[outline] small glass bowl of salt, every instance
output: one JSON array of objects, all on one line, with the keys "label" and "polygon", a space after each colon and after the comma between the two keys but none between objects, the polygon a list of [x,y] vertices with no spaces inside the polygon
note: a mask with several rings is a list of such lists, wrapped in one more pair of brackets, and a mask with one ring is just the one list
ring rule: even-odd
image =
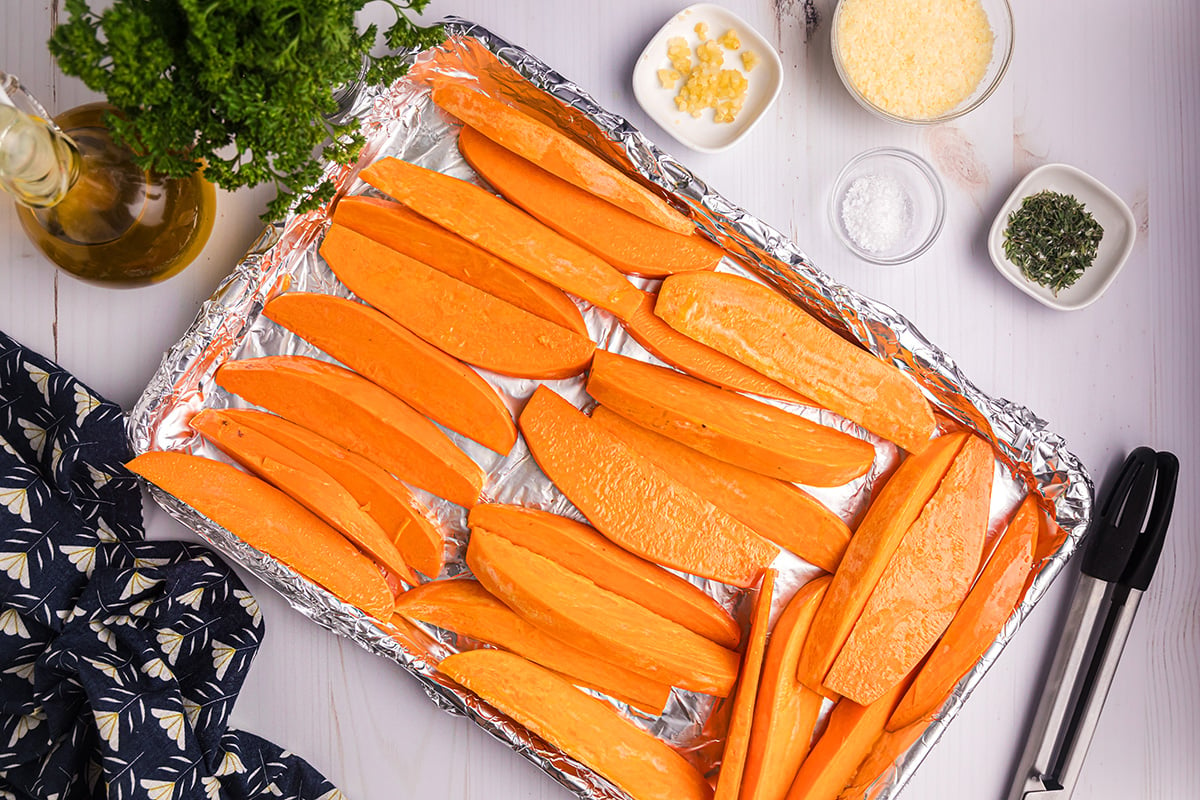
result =
[{"label": "small glass bowl of salt", "polygon": [[927,162],[912,152],[903,149],[884,147],[863,152],[849,161],[836,180],[830,200],[829,211],[832,226],[845,246],[861,259],[880,265],[899,265],[920,256],[934,243],[942,228],[945,212],[944,192],[940,180]]}]

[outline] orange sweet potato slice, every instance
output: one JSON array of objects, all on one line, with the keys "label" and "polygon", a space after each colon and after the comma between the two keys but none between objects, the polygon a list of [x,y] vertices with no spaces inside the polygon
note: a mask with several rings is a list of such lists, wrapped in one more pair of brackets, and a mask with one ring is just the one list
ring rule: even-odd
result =
[{"label": "orange sweet potato slice", "polygon": [[326,235],[319,251],[341,281],[357,295],[430,344],[470,364],[507,375],[551,379],[568,377],[585,370],[595,347],[591,340],[559,325],[547,321],[406,256],[352,230],[334,224]]},{"label": "orange sweet potato slice", "polygon": [[798,666],[798,679],[812,690],[820,692],[828,672],[896,548],[938,486],[968,436],[964,433],[954,433],[936,439],[920,454],[906,459],[874,498],[848,546],[815,618]]},{"label": "orange sweet potato slice", "polygon": [[393,158],[385,158],[366,168],[361,175],[363,179],[424,217],[468,240],[515,266],[567,292],[625,319],[636,309],[640,293],[620,272],[596,256],[556,233],[514,206],[479,187],[458,179]]},{"label": "orange sweet potato slice", "polygon": [[899,370],[834,333],[781,294],[745,277],[718,273],[680,273],[663,281],[654,312],[677,330],[737,360],[913,453],[921,451],[935,430],[932,409],[916,384]]},{"label": "orange sweet potato slice", "polygon": [[773,478],[818,486],[839,486],[867,472],[875,456],[875,449],[870,443],[746,397],[693,379],[676,371],[605,351],[596,351],[587,384],[587,392],[601,404],[632,421],[715,458]]},{"label": "orange sweet potato slice", "polygon": [[398,203],[380,198],[356,196],[343,198],[337,205],[333,217],[334,222],[371,238],[393,249],[535,315],[586,336],[588,332],[579,308],[563,291],[503,261],[459,236],[424,218]]},{"label": "orange sweet potato slice", "polygon": [[319,432],[336,443],[371,460],[400,479],[427,490],[454,503],[469,507],[478,500],[484,477],[483,471],[432,423],[394,395],[342,367],[300,356],[270,356],[221,364],[214,378],[220,387],[304,427]]},{"label": "orange sweet potato slice", "polygon": [[126,465],[132,471],[177,498],[256,549],[271,556],[324,588],[337,597],[378,619],[385,620],[391,616],[394,599],[377,566],[345,538],[297,502],[265,482],[225,463],[177,452],[149,452],[136,457]]},{"label": "orange sweet potato slice", "polygon": [[796,681],[796,665],[811,622],[830,580],[830,576],[823,576],[804,585],[788,603],[775,625],[766,651],[750,736],[745,770],[739,797],[743,800],[782,800],[809,749],[812,731],[822,706],[822,697]]},{"label": "orange sweet potato slice", "polygon": [[205,409],[190,419],[190,426],[248,471],[271,484],[299,502],[348,539],[370,557],[411,585],[418,584],[417,577],[383,529],[357,502],[353,496],[328,473],[302,455],[251,428],[244,426],[221,410]]},{"label": "orange sweet potato slice", "polygon": [[987,526],[995,455],[986,441],[974,436],[966,442],[930,500],[897,547],[824,681],[826,688],[864,705],[875,701],[917,666],[952,620],[966,596],[979,567]]},{"label": "orange sweet potato slice", "polygon": [[534,458],[545,473],[607,539],[646,559],[685,572],[744,587],[749,587],[778,554],[778,548],[697,494],[687,489],[619,438],[607,432],[544,385],[537,388],[517,421]]},{"label": "orange sweet potato slice", "polygon": [[435,578],[440,574],[444,563],[444,537],[425,515],[426,510],[410,489],[382,468],[357,453],[352,452],[322,436],[273,414],[247,409],[224,409],[222,415],[234,420],[243,427],[254,430],[274,440],[315,464],[340,483],[381,527],[398,549],[405,562],[428,577]]},{"label": "orange sweet potato slice", "polygon": [[472,530],[466,562],[481,584],[518,614],[550,635],[617,665],[661,683],[722,697],[730,694],[739,668],[737,654],[619,595],[599,587],[590,580],[499,535],[479,528]]},{"label": "orange sweet potato slice", "polygon": [[786,796],[787,800],[835,800],[841,792],[853,779],[859,767],[883,732],[886,722],[908,682],[903,680],[870,705],[860,705],[846,698],[839,700],[831,712],[825,729],[801,765]]},{"label": "orange sweet potato slice", "polygon": [[626,274],[660,278],[677,272],[714,269],[724,256],[721,249],[701,236],[672,233],[644,220],[556,176],[467,126],[460,131],[459,148],[470,165],[494,188],[506,198],[558,233],[595,254]]},{"label": "orange sweet potato slice", "polygon": [[410,620],[425,622],[508,650],[561,674],[580,684],[613,697],[654,715],[661,714],[670,694],[670,687],[608,663],[549,635],[522,618],[488,592],[476,580],[456,579],[430,582],[407,591],[396,604],[396,613]]},{"label": "orange sweet potato slice", "polygon": [[655,296],[645,292],[636,311],[625,323],[626,329],[633,339],[655,357],[705,382],[731,390],[751,393],[799,404],[813,405],[812,401],[779,383],[766,377],[736,360],[674,330],[654,313]]},{"label": "orange sweet potato slice", "polygon": [[850,784],[839,796],[839,800],[866,800],[877,797],[885,785],[884,780],[895,767],[895,763],[921,736],[929,724],[930,719],[919,719],[914,723],[896,731],[885,731],[875,742],[868,755],[859,766]]},{"label": "orange sweet potato slice", "polygon": [[554,514],[518,506],[487,503],[474,506],[468,518],[468,527],[486,529],[588,578],[601,587],[642,605],[648,609],[726,647],[737,648],[741,637],[740,627],[727,611],[695,585],[615,545],[589,526]]},{"label": "orange sweet potato slice", "polygon": [[451,655],[438,664],[440,671],[558,749],[602,775],[636,800],[711,800],[712,789],[700,773],[662,740],[634,726],[603,701],[584,694],[558,675],[514,654],[499,650],[482,649]]},{"label": "orange sweet potato slice", "polygon": [[1032,493],[1020,506],[964,601],[888,722],[888,729],[894,731],[912,724],[935,710],[963,676],[979,659],[999,634],[1019,600],[1032,565],[1033,548],[1037,539],[1041,514]]},{"label": "orange sweet potato slice", "polygon": [[592,419],[600,428],[616,435],[678,481],[763,536],[828,572],[834,572],[851,537],[849,529],[840,518],[803,491],[791,484],[721,461],[634,423],[603,406],[597,406],[592,413]]},{"label": "orange sweet potato slice", "polygon": [[506,104],[463,86],[447,84],[434,88],[432,98],[438,106],[504,147],[539,165],[543,169],[651,223],[677,234],[689,235],[696,228],[692,222],[662,199],[595,154],[566,136]]},{"label": "orange sweet potato slice", "polygon": [[767,638],[771,606],[774,593],[775,571],[768,569],[764,574],[755,602],[749,635],[744,653],[725,741],[715,794],[715,800],[734,800],[738,798],[746,763],[747,753]]},{"label": "orange sweet potato slice", "polygon": [[515,422],[498,393],[473,370],[432,346],[373,308],[347,299],[312,293],[294,292],[278,296],[266,304],[261,313],[315,345],[350,368],[396,395],[430,418],[503,455],[508,453],[516,440]]}]

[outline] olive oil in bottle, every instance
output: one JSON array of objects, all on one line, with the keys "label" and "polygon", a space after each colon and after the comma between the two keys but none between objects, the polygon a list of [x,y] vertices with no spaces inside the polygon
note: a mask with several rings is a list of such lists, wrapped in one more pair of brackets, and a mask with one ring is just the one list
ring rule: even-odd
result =
[{"label": "olive oil in bottle", "polygon": [[52,123],[12,77],[0,73],[0,186],[14,196],[18,205],[18,216],[27,235],[52,262],[77,277],[113,286],[136,286],[161,281],[179,272],[199,254],[211,230],[215,207],[214,188],[198,174],[182,179],[167,178],[137,167],[130,152],[113,141],[103,121],[111,107],[100,103],[84,105],[61,114]]}]

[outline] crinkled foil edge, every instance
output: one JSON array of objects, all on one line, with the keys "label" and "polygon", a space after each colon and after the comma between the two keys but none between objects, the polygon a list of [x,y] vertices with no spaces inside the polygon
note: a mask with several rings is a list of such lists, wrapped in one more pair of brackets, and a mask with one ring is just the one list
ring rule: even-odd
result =
[{"label": "crinkled foil edge", "polygon": [[[1091,517],[1093,485],[1084,467],[1046,423],[1021,405],[982,393],[962,372],[952,358],[924,337],[913,324],[889,307],[859,295],[818,270],[794,242],[721,196],[622,118],[600,107],[585,91],[524,50],[469,21],[449,17],[446,30],[453,37],[472,37],[535,85],[590,120],[643,176],[689,205],[702,229],[722,244],[738,263],[832,326],[846,332],[872,352],[917,378],[939,411],[982,434],[995,444],[1003,462],[1053,505],[1055,520],[1067,535],[1061,547],[1043,565],[1032,586],[990,649],[962,681],[927,730],[870,792],[872,799],[889,800],[897,795],[1080,543]],[[439,708],[469,717],[581,798],[621,798],[624,793],[437,673],[423,653],[438,654],[441,644],[419,629],[383,626],[251,547],[168,494],[152,488],[153,496],[170,514],[282,594],[293,607],[322,626],[406,667]],[[213,370],[217,356],[232,349],[244,334],[246,323],[277,286],[263,284],[273,260],[308,244],[323,230],[324,216],[314,212],[268,227],[201,309],[191,328],[168,352],[131,413],[127,429],[134,451],[140,453],[156,447],[155,430],[167,417],[199,411],[198,400],[177,389],[190,374]],[[385,89],[365,86],[347,116],[365,117]],[[331,164],[327,175],[349,169]]]}]

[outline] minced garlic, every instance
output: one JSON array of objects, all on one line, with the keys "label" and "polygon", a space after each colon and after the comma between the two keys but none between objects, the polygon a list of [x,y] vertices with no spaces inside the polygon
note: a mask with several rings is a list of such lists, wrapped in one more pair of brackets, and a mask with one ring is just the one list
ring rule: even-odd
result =
[{"label": "minced garlic", "polygon": [[[685,80],[674,99],[677,109],[699,119],[705,109],[712,108],[714,122],[732,122],[743,107],[749,81],[739,70],[724,68],[724,55],[722,49],[737,50],[742,46],[737,32],[731,29],[718,39],[708,39],[708,24],[699,21],[693,28],[701,40],[694,50],[696,61],[692,61],[693,52],[684,38],[680,36],[669,38],[667,54],[671,64],[671,70],[660,69],[657,74],[663,88],[673,88],[681,77]],[[748,72],[759,61],[754,52],[741,53],[743,68]]]},{"label": "minced garlic", "polygon": [[994,35],[980,0],[842,0],[838,10],[837,37],[839,54],[847,79],[864,98],[885,111],[909,119],[928,119],[949,112],[972,94],[985,74],[991,60]]}]

